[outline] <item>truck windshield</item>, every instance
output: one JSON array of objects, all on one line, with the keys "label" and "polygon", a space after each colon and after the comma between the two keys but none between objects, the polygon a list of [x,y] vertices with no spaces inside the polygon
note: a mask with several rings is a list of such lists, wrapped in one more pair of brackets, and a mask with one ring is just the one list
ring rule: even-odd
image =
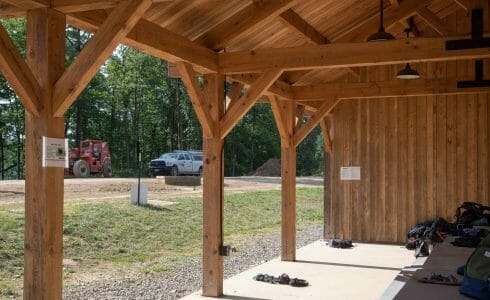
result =
[{"label": "truck windshield", "polygon": [[167,153],[162,155],[161,154],[160,159],[168,159],[172,158],[172,159],[176,158],[176,154],[171,154]]}]

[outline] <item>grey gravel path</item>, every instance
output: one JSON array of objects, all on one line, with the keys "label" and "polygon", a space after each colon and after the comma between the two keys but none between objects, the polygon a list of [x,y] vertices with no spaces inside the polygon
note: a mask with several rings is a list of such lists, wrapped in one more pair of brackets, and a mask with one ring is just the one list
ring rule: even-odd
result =
[{"label": "grey gravel path", "polygon": [[[197,258],[190,258],[175,265],[175,269],[171,271],[158,274],[150,274],[137,278],[129,278],[121,280],[108,280],[85,286],[81,286],[66,288],[64,292],[64,299],[137,299],[143,300],[158,299],[178,299],[195,291],[200,289],[201,285],[201,257]],[[246,239],[242,242],[243,246],[239,249],[239,252],[228,258],[225,258],[225,279],[252,267],[272,259],[280,255],[280,238],[279,233]],[[322,238],[323,234],[323,225],[312,225],[303,230],[299,231],[297,235],[297,246],[301,247]]]}]

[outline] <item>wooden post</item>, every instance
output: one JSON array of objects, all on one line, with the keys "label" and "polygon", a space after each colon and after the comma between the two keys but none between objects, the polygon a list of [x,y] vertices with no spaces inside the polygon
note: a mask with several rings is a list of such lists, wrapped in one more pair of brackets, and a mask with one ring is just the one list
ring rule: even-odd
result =
[{"label": "wooden post", "polygon": [[217,297],[223,295],[223,259],[220,255],[220,247],[223,243],[223,206],[224,184],[223,152],[224,146],[224,140],[220,136],[220,129],[219,122],[223,116],[225,103],[224,98],[224,76],[217,74],[205,75],[205,85],[204,89],[205,97],[210,109],[213,126],[213,136],[208,136],[204,135],[203,140],[204,163],[203,170],[204,181],[203,184],[203,296]]},{"label": "wooden post", "polygon": [[281,241],[282,245],[281,259],[284,261],[295,261],[296,257],[296,147],[294,141],[294,137],[296,124],[295,103],[292,101],[280,101],[276,96],[270,96],[270,102],[276,123],[281,139],[281,203],[281,213],[282,219],[281,224]]},{"label": "wooden post", "polygon": [[65,28],[66,20],[64,15],[54,10],[46,8],[29,11],[27,15],[27,62],[40,85],[41,91],[40,99],[42,107],[37,118],[26,110],[26,149],[25,158],[26,162],[25,201],[25,244],[24,267],[24,299],[62,299],[62,259],[63,237],[63,206],[64,168],[42,168],[42,137],[64,138],[64,117],[54,118],[52,114],[52,92],[54,84],[64,71],[65,61]]}]

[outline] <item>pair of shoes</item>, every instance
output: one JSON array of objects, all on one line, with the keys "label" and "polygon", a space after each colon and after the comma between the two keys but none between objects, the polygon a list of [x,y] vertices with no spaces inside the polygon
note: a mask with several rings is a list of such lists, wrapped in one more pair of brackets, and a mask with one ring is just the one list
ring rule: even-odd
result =
[{"label": "pair of shoes", "polygon": [[295,287],[304,287],[309,285],[308,281],[302,279],[296,278],[292,278],[292,279],[285,273],[284,273],[278,277],[276,277],[266,274],[264,274],[260,273],[253,277],[254,280],[259,281],[266,282],[274,284],[288,284]]},{"label": "pair of shoes", "polygon": [[253,277],[254,280],[259,281],[266,282],[274,284],[278,282],[278,279],[273,276],[266,274],[264,274],[260,273]]},{"label": "pair of shoes", "polygon": [[441,274],[434,274],[434,273],[430,275],[432,276],[421,278],[423,279],[419,279],[420,282],[425,283],[439,284],[448,285],[461,285],[461,281],[453,275],[444,276]]},{"label": "pair of shoes", "polygon": [[294,278],[289,281],[289,285],[296,287],[305,287],[309,285],[308,281],[304,280],[305,279]]}]

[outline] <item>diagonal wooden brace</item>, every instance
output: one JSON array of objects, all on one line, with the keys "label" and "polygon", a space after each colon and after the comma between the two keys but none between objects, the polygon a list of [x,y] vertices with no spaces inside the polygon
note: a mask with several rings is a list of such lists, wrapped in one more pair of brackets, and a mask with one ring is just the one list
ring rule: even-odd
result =
[{"label": "diagonal wooden brace", "polygon": [[40,86],[29,67],[20,54],[3,26],[0,25],[0,69],[11,86],[19,97],[22,104],[29,112],[35,116],[38,116],[42,106],[40,100]]},{"label": "diagonal wooden brace", "polygon": [[210,108],[206,101],[200,86],[197,80],[197,75],[193,69],[191,64],[183,62],[179,62],[177,66],[183,82],[186,87],[189,97],[194,108],[195,112],[203,130],[204,136],[211,138],[216,137],[215,130],[215,123],[211,116]]},{"label": "diagonal wooden brace", "polygon": [[65,72],[55,85],[53,94],[56,101],[53,108],[53,113],[55,117],[61,117],[76,99],[106,60],[110,56],[117,46],[138,22],[145,12],[152,4],[152,0],[124,0],[115,8],[96,34],[80,53],[73,63],[69,66]]},{"label": "diagonal wooden brace", "polygon": [[294,135],[294,145],[297,147],[306,137],[320,122],[337,104],[341,100],[334,98],[336,99],[330,99],[324,102],[320,108],[315,113],[310,120],[297,130]]},{"label": "diagonal wooden brace", "polygon": [[263,96],[264,94],[269,88],[279,77],[282,73],[282,70],[278,69],[271,69],[262,74],[249,88],[247,92],[238,100],[236,104],[231,107],[226,113],[224,117],[220,122],[220,134],[221,138],[225,138],[228,134],[234,127],[253,106],[259,98]]}]

